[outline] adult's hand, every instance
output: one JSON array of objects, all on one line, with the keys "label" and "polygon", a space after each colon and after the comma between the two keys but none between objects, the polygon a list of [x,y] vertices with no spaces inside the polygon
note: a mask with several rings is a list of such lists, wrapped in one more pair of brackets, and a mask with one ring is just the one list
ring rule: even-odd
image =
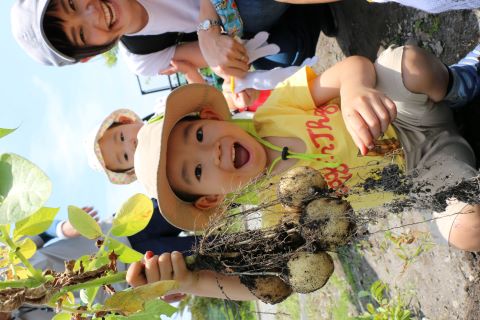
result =
[{"label": "adult's hand", "polygon": [[249,59],[247,51],[244,45],[230,36],[221,34],[218,27],[210,28],[212,29],[199,31],[198,35],[200,48],[203,56],[207,63],[216,74],[225,79],[231,76],[240,78],[244,77],[249,68],[248,63]]}]

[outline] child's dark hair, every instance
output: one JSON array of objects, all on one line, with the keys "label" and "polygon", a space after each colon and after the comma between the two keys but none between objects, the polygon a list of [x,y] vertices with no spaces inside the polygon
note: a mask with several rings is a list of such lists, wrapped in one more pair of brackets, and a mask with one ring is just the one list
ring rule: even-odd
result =
[{"label": "child's dark hair", "polygon": [[64,21],[56,16],[56,12],[58,7],[58,0],[51,0],[46,9],[43,21],[43,28],[46,36],[50,43],[60,52],[78,61],[82,59],[87,58],[109,51],[116,44],[116,40],[105,45],[99,46],[95,46],[77,47],[71,43],[63,29]]}]

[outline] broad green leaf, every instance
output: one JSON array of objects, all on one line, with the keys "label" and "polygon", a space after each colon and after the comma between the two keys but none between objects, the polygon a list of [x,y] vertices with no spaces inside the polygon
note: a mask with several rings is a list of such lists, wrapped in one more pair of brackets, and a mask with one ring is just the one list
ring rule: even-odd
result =
[{"label": "broad green leaf", "polygon": [[0,128],[0,138],[2,138],[16,130],[17,129],[12,129]]},{"label": "broad green leaf", "polygon": [[61,312],[63,313],[59,313],[55,315],[52,319],[53,320],[71,320],[72,314],[70,313],[65,313]]},{"label": "broad green leaf", "polygon": [[130,314],[144,310],[144,306],[145,302],[162,296],[174,289],[178,288],[178,283],[173,280],[168,280],[164,281],[159,281],[132,289],[130,290],[118,292],[105,301],[104,306],[111,310],[120,310]]},{"label": "broad green leaf", "polygon": [[178,309],[172,306],[164,301],[160,299],[156,299],[145,302],[144,309],[146,309],[142,312],[136,313],[131,315],[126,318],[128,320],[134,320],[155,319],[160,319],[160,315],[165,315],[171,317]]},{"label": "broad green leaf", "polygon": [[101,229],[99,225],[96,220],[83,210],[75,206],[68,206],[68,218],[70,222],[77,231],[83,236],[87,238],[92,240],[102,236],[103,234]]},{"label": "broad green leaf", "polygon": [[370,303],[368,303],[367,305],[367,309],[369,313],[370,311],[370,314],[374,314],[376,312],[374,306]]},{"label": "broad green leaf", "polygon": [[109,238],[106,244],[109,250],[112,251],[112,250],[118,255],[120,256],[118,258],[121,262],[126,263],[132,263],[138,261],[140,261],[143,257],[143,255],[139,252],[129,247],[117,240]]},{"label": "broad green leaf", "polygon": [[118,237],[134,235],[144,229],[148,224],[152,216],[153,210],[153,205],[151,199],[142,194],[136,194],[127,200],[122,206],[114,218],[111,231],[113,235]]},{"label": "broad green leaf", "polygon": [[358,292],[357,295],[358,298],[361,298],[370,296],[370,293],[368,291],[362,290]]},{"label": "broad green leaf", "polygon": [[95,287],[91,288],[88,288],[86,291],[88,299],[86,303],[87,303],[88,306],[91,306],[93,303],[97,295],[100,288],[101,287]]},{"label": "broad green leaf", "polygon": [[88,266],[92,258],[90,255],[85,255],[83,256],[82,256],[77,259],[76,260],[73,269],[73,271],[79,271],[80,269],[81,264],[83,265],[84,269],[84,271],[91,271],[86,269],[88,269]]},{"label": "broad green leaf", "polygon": [[0,158],[0,224],[12,224],[29,216],[41,208],[51,194],[51,183],[48,177],[35,165],[31,162],[15,154],[2,154]]},{"label": "broad green leaf", "polygon": [[[16,243],[19,249],[18,249],[23,255],[26,259],[28,259],[32,257],[35,253],[37,248],[36,245],[33,240],[29,238],[26,238]],[[17,260],[20,262],[15,262],[17,263],[21,262],[19,261],[21,260]]]},{"label": "broad green leaf", "polygon": [[54,208],[42,207],[32,215],[24,219],[19,221],[15,225],[14,234],[14,239],[17,239],[23,236],[34,236],[42,233],[48,229],[54,220],[60,208]]}]

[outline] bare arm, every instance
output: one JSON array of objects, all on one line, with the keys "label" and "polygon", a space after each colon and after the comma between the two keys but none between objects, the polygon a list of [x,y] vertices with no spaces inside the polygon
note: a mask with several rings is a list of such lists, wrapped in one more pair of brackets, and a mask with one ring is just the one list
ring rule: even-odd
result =
[{"label": "bare arm", "polygon": [[210,271],[203,270],[193,272],[187,269],[183,256],[178,252],[165,253],[160,256],[145,257],[145,265],[139,262],[132,264],[129,268],[127,274],[127,281],[134,287],[162,280],[176,280],[179,284],[180,288],[167,294],[179,293],[178,292],[193,294],[200,296],[220,298],[224,299],[228,298],[234,300],[254,300],[258,299],[242,284],[237,276],[226,276]]},{"label": "bare arm", "polygon": [[369,149],[373,148],[375,140],[386,130],[388,126],[396,117],[396,108],[394,103],[385,95],[375,89],[376,81],[376,77],[375,70],[372,63],[364,57],[354,56],[346,59],[334,65],[309,83],[309,88],[316,105],[320,105],[328,101],[333,98],[340,96],[342,101],[342,114],[347,128],[355,143],[360,150],[362,154],[366,154]]},{"label": "bare arm", "polygon": [[[246,48],[240,43],[229,36],[221,34],[221,30],[219,26],[215,26],[207,30],[202,30],[198,32],[199,43],[202,54],[206,61],[213,71],[223,78],[230,76],[242,78],[248,70],[248,56]],[[207,19],[214,20],[218,20],[219,18],[210,0],[201,0],[200,5],[200,11],[199,22],[203,21]]]}]

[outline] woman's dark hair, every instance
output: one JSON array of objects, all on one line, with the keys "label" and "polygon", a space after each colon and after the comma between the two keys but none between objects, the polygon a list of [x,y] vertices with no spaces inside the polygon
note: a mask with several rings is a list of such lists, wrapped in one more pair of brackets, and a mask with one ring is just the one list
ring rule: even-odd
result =
[{"label": "woman's dark hair", "polygon": [[46,36],[51,44],[60,52],[76,60],[77,62],[82,59],[87,58],[109,51],[116,44],[116,40],[105,45],[99,46],[95,46],[77,47],[71,43],[63,29],[64,21],[56,16],[56,12],[58,7],[58,0],[51,0],[47,6],[43,21],[43,28]]}]

